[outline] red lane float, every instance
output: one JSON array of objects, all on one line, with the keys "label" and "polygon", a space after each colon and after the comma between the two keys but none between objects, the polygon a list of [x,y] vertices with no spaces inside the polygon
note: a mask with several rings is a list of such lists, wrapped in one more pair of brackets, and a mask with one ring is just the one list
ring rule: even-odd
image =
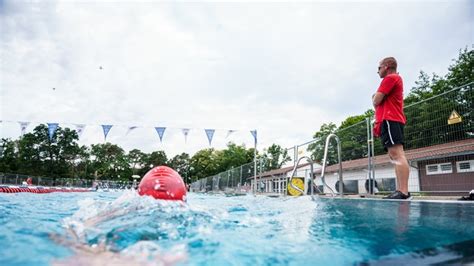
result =
[{"label": "red lane float", "polygon": [[138,190],[139,195],[146,195],[154,197],[156,199],[186,201],[186,189],[183,180],[179,174],[174,170],[166,166],[158,166],[148,171],[142,179],[139,185]]},{"label": "red lane float", "polygon": [[49,187],[31,186],[27,187],[9,186],[0,186],[0,193],[35,193],[39,194],[57,192],[91,192],[95,190],[93,190],[82,188],[72,188],[70,189],[53,187]]}]

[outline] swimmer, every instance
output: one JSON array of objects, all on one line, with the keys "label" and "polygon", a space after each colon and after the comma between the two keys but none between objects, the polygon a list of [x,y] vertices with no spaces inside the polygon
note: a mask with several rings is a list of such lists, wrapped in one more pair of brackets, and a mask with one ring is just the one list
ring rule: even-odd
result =
[{"label": "swimmer", "polygon": [[[173,255],[157,253],[150,254],[151,249],[155,250],[159,249],[158,245],[149,241],[139,241],[134,245],[120,252],[115,251],[104,243],[89,245],[87,243],[84,230],[75,231],[75,223],[65,223],[67,237],[56,234],[50,234],[50,238],[57,243],[71,248],[75,253],[72,257],[61,260],[54,261],[52,265],[172,265],[186,260],[187,256],[185,252],[173,252]],[[183,181],[179,174],[169,167],[164,166],[160,166],[152,169],[146,174],[140,183],[139,187],[138,194],[144,196],[151,196],[156,199],[169,200],[175,201],[179,204],[185,204],[186,196],[186,189]],[[124,207],[123,203],[127,202],[135,192],[130,191],[117,199],[103,211],[99,211],[99,213],[81,222],[82,229],[93,228],[101,223],[111,219],[135,212],[145,207],[144,205],[138,205],[134,204]]]},{"label": "swimmer", "polygon": [[74,251],[74,255],[70,257],[53,261],[52,265],[62,266],[79,265],[103,266],[114,265],[128,265],[132,266],[136,265],[155,266],[169,266],[184,262],[187,260],[187,254],[183,251],[171,252],[165,254],[155,251],[160,248],[152,242],[148,241],[141,241],[121,252],[113,251],[103,243],[90,246],[79,241],[76,234],[72,230],[68,231],[75,240],[72,240],[56,234],[50,234],[50,238],[56,243],[70,248]]}]

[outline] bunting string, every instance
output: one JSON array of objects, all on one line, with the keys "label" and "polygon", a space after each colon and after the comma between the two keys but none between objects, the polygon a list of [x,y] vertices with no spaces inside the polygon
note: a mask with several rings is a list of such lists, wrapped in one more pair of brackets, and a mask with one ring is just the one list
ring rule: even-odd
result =
[{"label": "bunting string", "polygon": [[[72,123],[47,123],[31,121],[18,121],[0,120],[0,126],[4,126],[6,122],[7,123],[15,123],[19,124],[21,136],[24,135],[31,124],[46,124],[48,129],[48,136],[50,140],[52,140],[56,131],[60,125],[72,125],[75,129],[80,139],[84,131],[89,127],[98,125],[92,125]],[[102,129],[105,142],[112,128],[119,127],[126,127],[127,129],[125,136],[129,135],[132,132],[138,128],[146,128],[146,126],[135,126],[137,125],[129,126],[120,125],[104,124],[99,125]],[[214,135],[217,130],[221,130],[226,132],[226,139],[230,137],[234,133],[240,131],[244,131],[246,130],[228,129],[204,128],[204,132],[207,138],[209,145],[212,146]],[[158,135],[160,143],[162,143],[165,135],[165,131],[171,127],[157,126],[153,127]],[[190,128],[178,128],[183,134],[185,143],[187,143],[188,136],[191,130],[201,130],[203,129]],[[255,145],[257,144],[257,130],[250,130],[251,135],[253,138]]]}]

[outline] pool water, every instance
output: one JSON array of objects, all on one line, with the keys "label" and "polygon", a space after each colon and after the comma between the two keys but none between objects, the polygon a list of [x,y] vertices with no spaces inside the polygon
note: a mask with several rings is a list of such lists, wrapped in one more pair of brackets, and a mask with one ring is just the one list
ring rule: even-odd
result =
[{"label": "pool water", "polygon": [[272,198],[264,196],[235,196],[196,194],[190,193],[186,204],[154,200],[149,197],[139,197],[133,191],[100,193],[0,194],[0,265],[75,265],[101,265],[114,264],[114,260],[121,261],[125,264],[154,265],[172,264],[185,265],[334,265],[461,263],[474,263],[474,204],[461,203],[400,202],[373,200],[329,199],[312,199],[308,196],[296,198]]}]

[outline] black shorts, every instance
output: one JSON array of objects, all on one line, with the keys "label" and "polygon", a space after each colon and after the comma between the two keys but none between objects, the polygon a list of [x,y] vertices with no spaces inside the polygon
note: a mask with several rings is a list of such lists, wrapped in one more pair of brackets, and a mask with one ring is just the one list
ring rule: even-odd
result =
[{"label": "black shorts", "polygon": [[403,145],[404,143],[404,124],[398,122],[386,120],[383,120],[381,130],[381,140],[385,150],[394,145],[399,144]]}]

